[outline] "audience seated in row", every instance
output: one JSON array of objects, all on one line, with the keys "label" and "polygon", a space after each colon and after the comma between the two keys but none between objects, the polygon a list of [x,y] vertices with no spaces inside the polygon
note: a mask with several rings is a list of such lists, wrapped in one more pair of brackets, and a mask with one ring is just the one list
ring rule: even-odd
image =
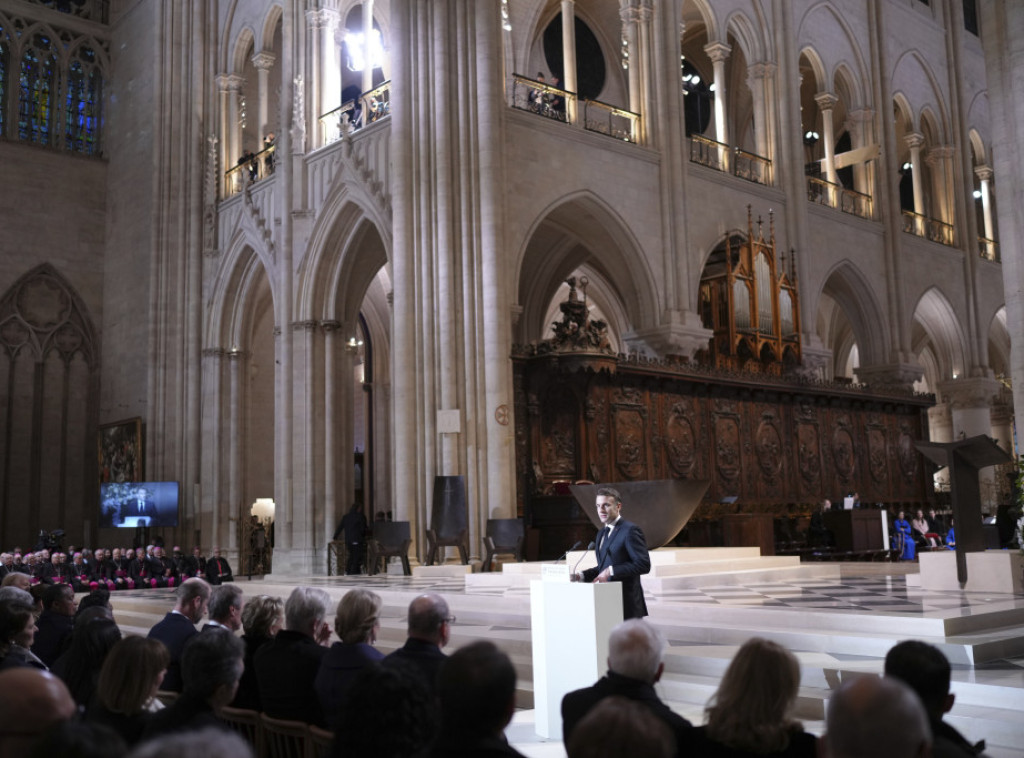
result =
[{"label": "audience seated in row", "polygon": [[235,699],[231,704],[232,707],[257,711],[262,711],[255,665],[255,655],[257,651],[272,640],[284,625],[284,602],[279,598],[266,595],[259,595],[250,599],[244,604],[241,615],[242,627],[244,631],[242,638],[245,647],[244,662],[244,669]]},{"label": "audience seated in row", "polygon": [[210,585],[201,578],[189,578],[176,589],[177,604],[166,616],[151,629],[148,636],[161,642],[166,646],[170,659],[163,685],[164,689],[175,692],[181,691],[182,681],[180,666],[182,654],[186,643],[198,633],[195,627],[206,613],[211,591]]}]

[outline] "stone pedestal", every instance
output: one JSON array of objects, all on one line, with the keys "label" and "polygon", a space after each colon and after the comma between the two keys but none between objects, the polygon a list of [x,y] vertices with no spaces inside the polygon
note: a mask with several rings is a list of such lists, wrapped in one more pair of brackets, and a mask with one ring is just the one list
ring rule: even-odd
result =
[{"label": "stone pedestal", "polygon": [[[1017,594],[1024,592],[1024,557],[1018,551],[998,550],[967,553],[968,578],[962,589],[966,591]],[[923,552],[919,557],[921,588],[926,590],[957,591],[961,589],[957,574],[956,557],[952,551]]]}]

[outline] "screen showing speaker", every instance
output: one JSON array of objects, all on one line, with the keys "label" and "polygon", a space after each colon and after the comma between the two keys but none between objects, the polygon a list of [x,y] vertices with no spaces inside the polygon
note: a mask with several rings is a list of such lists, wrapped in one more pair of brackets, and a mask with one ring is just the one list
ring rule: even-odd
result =
[{"label": "screen showing speaker", "polygon": [[119,482],[100,484],[100,508],[99,527],[136,528],[142,526],[177,526],[179,506],[179,486],[177,482]]}]

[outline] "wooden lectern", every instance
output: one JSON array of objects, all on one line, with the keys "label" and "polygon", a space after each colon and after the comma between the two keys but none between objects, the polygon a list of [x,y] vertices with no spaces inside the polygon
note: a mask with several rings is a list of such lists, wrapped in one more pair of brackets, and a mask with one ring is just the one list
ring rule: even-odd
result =
[{"label": "wooden lectern", "polygon": [[926,442],[915,443],[918,450],[929,459],[940,466],[948,466],[950,474],[950,489],[953,515],[955,522],[957,580],[963,589],[967,582],[967,553],[980,552],[986,550],[982,526],[979,480],[978,473],[980,469],[1010,461],[1011,456],[987,435],[977,436],[948,443]]},{"label": "wooden lectern", "polygon": [[608,641],[611,630],[623,620],[622,587],[620,582],[594,584],[569,582],[569,566],[557,564],[544,565],[543,579],[531,581],[531,619],[535,728],[538,735],[552,739],[562,740],[561,700],[568,692],[594,684],[607,671]]}]

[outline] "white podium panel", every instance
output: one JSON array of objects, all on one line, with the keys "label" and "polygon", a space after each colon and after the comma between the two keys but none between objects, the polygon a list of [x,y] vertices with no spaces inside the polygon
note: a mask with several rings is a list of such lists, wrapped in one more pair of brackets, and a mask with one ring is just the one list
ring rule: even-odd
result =
[{"label": "white podium panel", "polygon": [[562,739],[560,707],[563,696],[570,691],[591,685],[605,673],[607,668],[608,640],[611,630],[623,620],[621,583],[615,582],[596,584],[533,580],[531,584],[531,621],[535,722],[537,735],[553,739]]}]

